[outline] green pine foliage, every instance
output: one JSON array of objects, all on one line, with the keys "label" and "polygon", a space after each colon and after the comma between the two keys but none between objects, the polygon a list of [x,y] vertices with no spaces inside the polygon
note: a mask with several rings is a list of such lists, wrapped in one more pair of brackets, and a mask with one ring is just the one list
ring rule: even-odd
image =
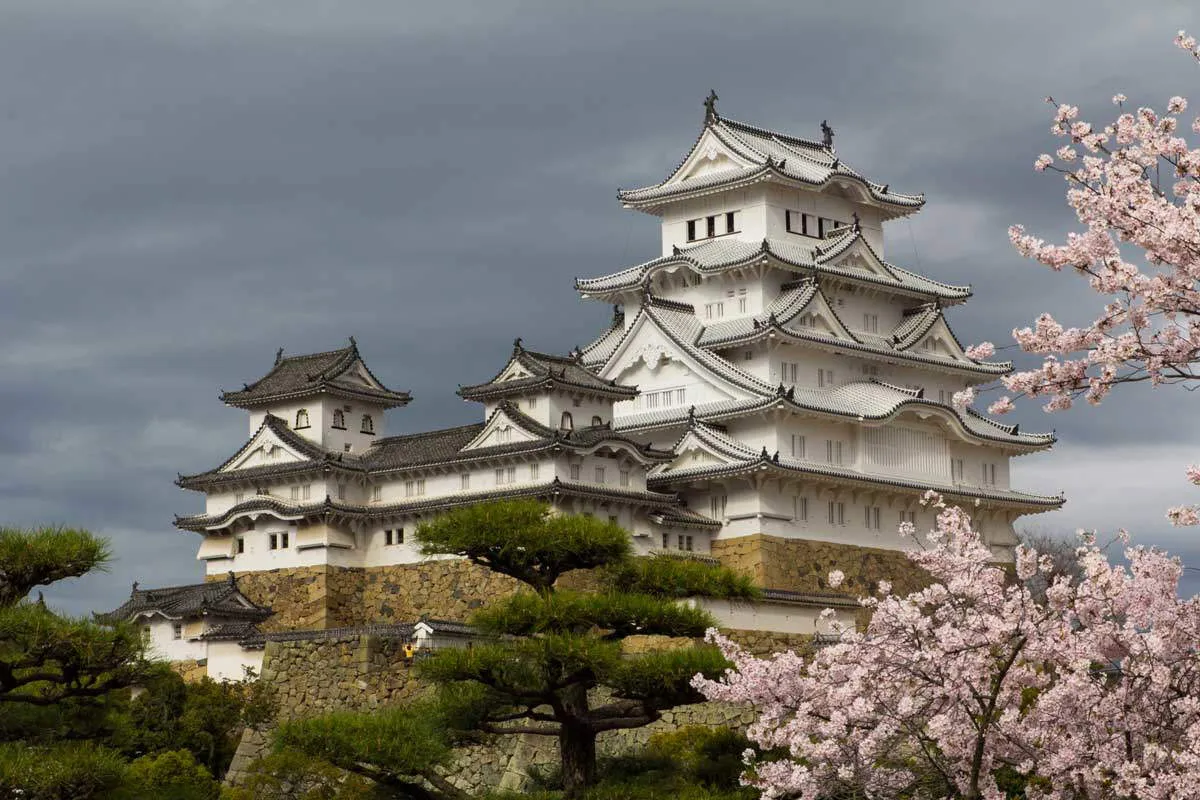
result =
[{"label": "green pine foliage", "polygon": [[127,762],[117,753],[89,742],[73,742],[50,745],[30,745],[23,742],[0,743],[0,797],[20,798],[24,800],[90,800],[103,797],[120,786],[124,779]]},{"label": "green pine foliage", "polygon": [[[591,517],[556,514],[544,503],[519,499],[457,509],[419,527],[416,534],[426,555],[459,555],[476,564],[523,581],[527,588],[476,613],[470,624],[492,639],[467,648],[444,648],[419,662],[419,675],[437,687],[433,699],[380,712],[332,714],[284,726],[279,742],[396,788],[399,796],[463,797],[445,778],[449,748],[469,737],[532,734],[558,739],[563,787],[568,797],[585,797],[597,780],[596,736],[605,731],[642,727],[658,720],[666,709],[704,700],[690,685],[695,675],[716,676],[729,666],[717,650],[698,641],[715,619],[684,598],[754,599],[759,592],[747,579],[709,561],[676,557],[634,558],[627,531]],[[664,636],[696,640],[671,649],[635,655],[621,645],[630,636]],[[578,569],[594,570],[601,588],[593,593],[554,587],[560,576]],[[675,797],[718,797],[678,790]],[[415,777],[424,780],[423,796],[413,788]],[[635,787],[630,797],[652,796]]]}]

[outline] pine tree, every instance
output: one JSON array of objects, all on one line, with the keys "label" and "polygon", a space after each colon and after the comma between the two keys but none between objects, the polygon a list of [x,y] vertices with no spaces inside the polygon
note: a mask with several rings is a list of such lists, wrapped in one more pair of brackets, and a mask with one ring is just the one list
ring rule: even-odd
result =
[{"label": "pine tree", "polygon": [[[471,625],[491,639],[468,648],[443,649],[421,662],[419,675],[439,687],[438,698],[415,709],[392,709],[376,715],[345,713],[291,723],[281,729],[281,741],[398,788],[420,797],[413,775],[427,778],[441,797],[459,794],[439,775],[457,736],[530,734],[555,738],[559,745],[563,786],[570,796],[596,781],[596,740],[602,732],[646,726],[674,707],[704,700],[691,684],[697,673],[716,678],[728,664],[712,646],[693,644],[636,655],[623,651],[622,640],[638,635],[700,638],[716,622],[708,613],[681,600],[688,597],[755,598],[757,591],[749,580],[711,562],[666,556],[634,558],[628,533],[615,524],[584,516],[554,514],[544,503],[523,500],[483,504],[456,510],[418,527],[417,536],[425,555],[455,555],[524,583],[522,590],[475,613]],[[351,729],[366,733],[413,727],[418,712],[445,746],[418,754],[409,746],[395,753],[363,743],[384,736],[346,736]],[[593,590],[561,588],[559,578],[574,570],[591,570],[599,586]]]}]

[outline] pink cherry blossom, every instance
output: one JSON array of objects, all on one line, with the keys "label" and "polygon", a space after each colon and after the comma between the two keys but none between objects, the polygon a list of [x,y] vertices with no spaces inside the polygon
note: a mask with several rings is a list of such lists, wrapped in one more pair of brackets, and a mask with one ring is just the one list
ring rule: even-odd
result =
[{"label": "pink cherry blossom", "polygon": [[[1082,533],[1077,554],[1082,577],[1053,574],[1053,559],[1030,548],[1017,548],[1014,581],[973,529],[968,514],[932,495],[926,501],[939,512],[927,547],[909,552],[909,558],[932,576],[930,586],[900,597],[883,581],[878,595],[858,601],[873,613],[865,631],[844,630],[836,642],[804,657],[788,651],[765,658],[754,657],[712,629],[708,634],[734,666],[719,681],[695,677],[693,684],[711,700],[750,705],[757,717],[746,733],[760,747],[783,755],[758,761],[748,752],[743,780],[767,797],[812,800],[830,797],[1003,799],[996,777],[1001,770],[1030,778],[1024,796],[1032,800],[1167,800],[1200,796],[1200,649],[1200,600],[1178,598],[1179,562],[1158,550],[1135,546],[1124,549],[1125,564],[1112,564],[1091,533]],[[1025,580],[1040,575],[1045,590],[1035,595]]]},{"label": "pink cherry blossom", "polygon": [[966,348],[965,354],[969,359],[978,361],[992,357],[995,353],[995,346],[990,342],[983,342]]},{"label": "pink cherry blossom", "polygon": [[843,572],[835,569],[830,572],[828,576],[828,585],[833,588],[839,587],[843,583],[845,576]]}]

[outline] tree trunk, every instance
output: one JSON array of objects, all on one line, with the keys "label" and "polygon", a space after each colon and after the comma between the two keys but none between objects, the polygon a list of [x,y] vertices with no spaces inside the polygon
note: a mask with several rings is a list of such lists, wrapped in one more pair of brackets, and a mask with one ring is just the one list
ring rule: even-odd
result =
[{"label": "tree trunk", "polygon": [[584,788],[594,783],[596,776],[596,734],[586,727],[562,723],[559,739],[563,787],[567,797],[574,797]]}]

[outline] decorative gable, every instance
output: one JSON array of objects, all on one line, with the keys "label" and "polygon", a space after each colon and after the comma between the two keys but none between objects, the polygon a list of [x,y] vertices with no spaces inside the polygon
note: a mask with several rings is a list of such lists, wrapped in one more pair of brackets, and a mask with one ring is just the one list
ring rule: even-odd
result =
[{"label": "decorative gable", "polygon": [[690,154],[681,165],[663,185],[667,186],[685,184],[689,181],[714,173],[753,166],[753,163],[738,155],[716,136],[711,129],[706,129]]},{"label": "decorative gable", "polygon": [[672,472],[739,464],[744,460],[736,458],[729,453],[724,452],[698,433],[696,429],[687,431],[674,447],[675,459],[651,470],[651,476]]},{"label": "decorative gable", "polygon": [[841,321],[822,291],[818,290],[813,295],[808,304],[784,328],[802,334],[815,334],[852,342],[856,340]]},{"label": "decorative gable", "polygon": [[943,317],[940,316],[918,341],[912,345],[908,349],[927,355],[938,356],[965,362],[969,360]]},{"label": "decorative gable", "polygon": [[462,448],[462,452],[470,450],[509,444],[528,442],[543,438],[542,436],[525,428],[511,417],[505,410],[500,409],[492,417],[485,426],[474,439]]},{"label": "decorative gable", "polygon": [[262,426],[236,457],[220,468],[219,472],[230,472],[257,467],[276,465],[309,460],[307,456],[301,453],[285,442],[268,426]]}]

